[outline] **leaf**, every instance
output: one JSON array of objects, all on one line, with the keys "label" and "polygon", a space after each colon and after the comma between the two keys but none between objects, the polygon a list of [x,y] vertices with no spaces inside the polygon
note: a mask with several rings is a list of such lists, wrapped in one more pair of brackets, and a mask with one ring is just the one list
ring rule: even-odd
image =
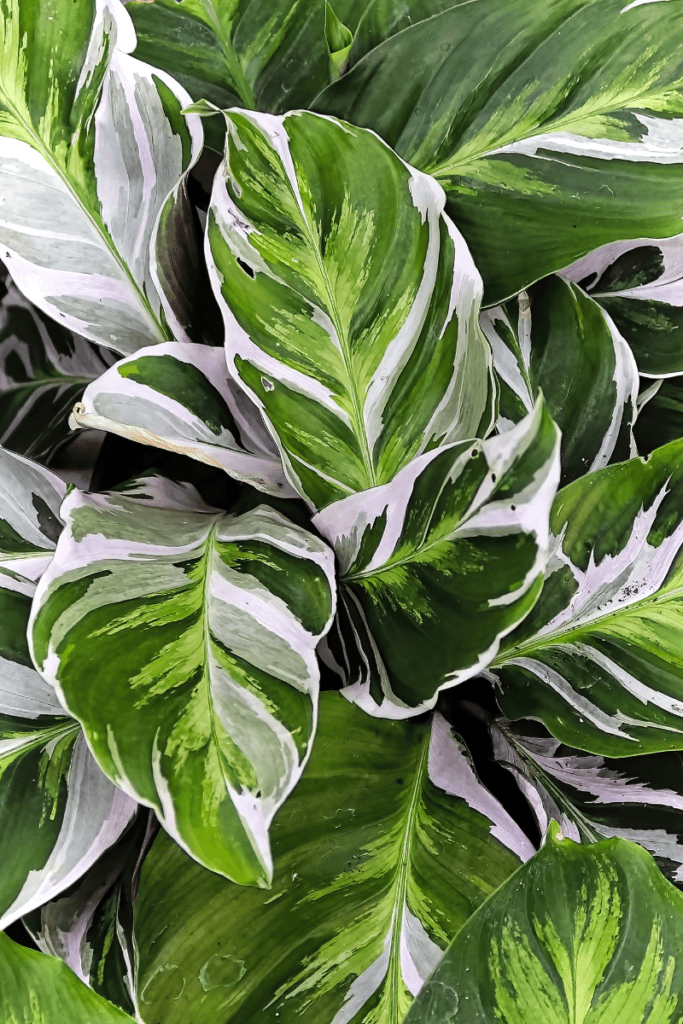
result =
[{"label": "leaf", "polygon": [[361,58],[393,36],[408,28],[458,5],[449,0],[370,0],[365,9],[354,38],[354,42],[350,56],[350,65],[354,66]]},{"label": "leaf", "polygon": [[262,411],[278,442],[289,478],[313,506],[321,508],[338,498],[388,481],[413,458],[442,444],[484,434],[491,428],[493,398],[489,350],[478,324],[481,280],[458,231],[443,213],[444,193],[433,180],[402,163],[375,135],[303,111],[277,119],[267,115],[233,112],[228,115],[230,138],[226,159],[216,176],[207,225],[209,264],[226,325],[228,369]]},{"label": "leaf", "polygon": [[145,348],[119,362],[88,386],[70,421],[72,427],[89,427],[109,431],[141,443],[180,453],[224,470],[235,478],[276,496],[293,497],[298,496],[285,477],[279,455],[258,411],[229,376],[223,349],[172,342]]},{"label": "leaf", "polygon": [[549,411],[562,433],[561,456],[563,484],[577,477],[634,455],[631,426],[635,416],[639,381],[637,368],[631,351],[609,317],[575,285],[554,276],[541,281],[517,300],[481,313],[481,325],[491,345],[495,370],[498,376],[500,399],[499,429],[506,429],[530,411],[539,393],[543,393]]},{"label": "leaf", "polygon": [[530,723],[513,723],[501,718],[492,725],[494,758],[512,773],[535,815],[543,835],[551,818],[557,820],[565,836],[580,842],[594,842],[600,839],[616,837],[636,842],[652,853],[660,869],[673,883],[683,884],[683,840],[680,814],[683,809],[683,761],[679,752],[667,752],[620,759],[606,758],[565,746]]},{"label": "leaf", "polygon": [[43,460],[69,435],[67,421],[71,409],[87,384],[106,370],[115,357],[105,349],[99,348],[48,318],[28,302],[10,281],[0,305],[0,444],[23,456]]},{"label": "leaf", "polygon": [[[178,323],[173,294],[159,293],[155,284],[168,276],[157,269],[154,248],[158,218],[168,198],[199,155],[203,136],[199,120],[180,114],[191,98],[171,77],[130,57],[136,37],[126,8],[116,0],[6,0],[0,10],[0,32],[4,36],[5,56],[0,73],[0,253],[18,287],[30,300],[69,330],[123,353],[171,337],[167,321]],[[180,190],[172,217],[179,221],[192,215]],[[194,262],[188,253],[187,273]]]},{"label": "leaf", "polygon": [[[168,832],[199,862],[243,884],[269,885],[272,872],[268,835],[270,820],[300,778],[316,726],[319,672],[314,649],[329,625],[334,609],[334,569],[332,552],[315,536],[265,505],[239,516],[206,507],[192,487],[152,477],[103,495],[71,492],[61,509],[66,524],[52,563],[38,587],[32,620],[33,658],[41,673],[58,691],[69,712],[81,722],[100,768],[120,787],[156,812]],[[97,690],[92,687],[92,666],[97,666]]]},{"label": "leaf", "polygon": [[64,960],[80,979],[100,995],[132,1015],[139,1014],[135,989],[137,956],[133,941],[133,910],[137,889],[139,869],[158,827],[151,812],[145,811],[137,816],[132,825],[116,844],[106,851],[81,879],[68,890],[22,919],[42,951]]},{"label": "leaf", "polygon": [[683,437],[683,383],[678,377],[667,380],[658,379],[655,383],[660,385],[655,394],[639,407],[634,433],[639,454],[648,455],[656,448]]},{"label": "leaf", "polygon": [[[183,85],[194,100],[207,99],[220,108],[236,106],[279,113],[292,109],[308,107],[315,96],[329,81],[324,6],[323,0],[269,0],[266,5],[260,0],[140,0],[127,6],[138,36],[137,57],[170,73]],[[222,154],[224,146],[225,127],[216,120],[209,123],[208,144]],[[343,10],[337,10],[338,15],[344,20]]]},{"label": "leaf", "polygon": [[506,434],[486,440],[450,445],[417,458],[390,483],[337,502],[314,517],[313,525],[335,548],[339,565],[340,594],[367,665],[367,674],[344,692],[370,714],[401,719],[435,706],[439,691],[475,676],[494,659],[503,638],[530,613],[540,593],[547,554],[549,514],[559,475],[559,434],[541,399],[532,413]]},{"label": "leaf", "polygon": [[347,59],[353,40],[353,34],[345,24],[338,18],[329,2],[325,0],[325,34],[330,57],[331,75],[331,80],[335,80],[341,74]]},{"label": "leaf", "polygon": [[544,1021],[550,1024],[676,1024],[683,1010],[681,966],[678,954],[683,916],[683,896],[663,878],[648,854],[634,844],[614,839],[587,847],[571,842],[552,824],[545,845],[533,859],[519,869],[472,917],[459,933],[405,1020],[407,1024],[478,1024],[495,1020],[501,1024]]},{"label": "leaf", "polygon": [[38,464],[0,448],[0,569],[33,580],[38,579],[52,559],[55,546],[63,526],[59,510],[66,491],[66,486],[59,477]]},{"label": "leaf", "polygon": [[612,758],[683,747],[683,621],[681,617],[683,520],[683,442],[676,442],[656,450],[647,462],[637,459],[604,469],[569,484],[557,496],[551,517],[552,541],[543,590],[534,611],[518,630],[508,637],[492,667],[503,688],[500,704],[507,718],[536,718],[543,722],[559,741]]},{"label": "leaf", "polygon": [[67,966],[58,960],[16,944],[4,934],[0,934],[0,989],[2,993],[5,1024],[63,1024],[67,1007],[69,1024],[131,1024],[133,1018],[88,989]]},{"label": "leaf", "polygon": [[683,374],[683,234],[664,240],[646,238],[614,242],[591,253],[565,269],[562,274],[582,285],[610,315],[632,348],[641,373],[646,376],[670,376]]},{"label": "leaf", "polygon": [[681,89],[683,26],[676,3],[624,4],[623,0],[538,0],[531,13],[527,0],[479,0],[456,5],[393,36],[368,54],[315,100],[314,109],[374,130],[407,161],[438,179],[448,194],[448,212],[462,232],[485,282],[485,304],[497,304],[602,244],[628,238],[671,236],[680,232],[680,197],[683,180],[683,97]]},{"label": "leaf", "polygon": [[279,813],[272,829],[276,871],[272,893],[238,887],[200,869],[161,834],[143,866],[135,925],[140,958],[139,988],[141,1009],[146,1020],[183,1024],[201,1007],[203,1017],[226,1024],[253,1020],[263,1024],[398,1024],[448,942],[472,912],[533,850],[532,845],[475,775],[466,748],[439,714],[428,721],[375,722],[332,692],[321,697],[321,718],[312,758],[297,789]]},{"label": "leaf", "polygon": [[35,585],[17,575],[0,573],[0,862],[0,929],[5,927],[64,890],[81,877],[126,828],[135,812],[135,804],[106,779],[92,758],[77,723],[65,713],[52,688],[44,682],[32,666],[26,638],[26,633]]}]

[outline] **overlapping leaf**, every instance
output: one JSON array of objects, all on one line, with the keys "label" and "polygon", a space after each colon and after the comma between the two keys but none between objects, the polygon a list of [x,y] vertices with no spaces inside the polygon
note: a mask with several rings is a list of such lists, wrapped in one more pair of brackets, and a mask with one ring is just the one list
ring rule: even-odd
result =
[{"label": "overlapping leaf", "polygon": [[[3,55],[0,59],[0,257],[7,263],[15,283],[29,299],[68,329],[123,353],[170,337],[167,319],[183,339],[183,303],[176,309],[174,291],[158,290],[156,283],[169,277],[155,268],[156,221],[168,199],[173,209],[165,215],[178,223],[190,216],[182,184],[183,176],[200,153],[202,134],[198,119],[180,114],[191,98],[171,77],[129,56],[136,39],[129,15],[119,0],[3,0],[0,10]],[[194,261],[188,253],[184,272],[191,277]]]},{"label": "overlapping leaf", "polygon": [[229,114],[230,138],[226,159],[216,177],[207,226],[207,253],[226,324],[228,368],[262,410],[279,442],[290,479],[317,509],[348,494],[386,482],[411,459],[439,445],[485,434],[491,426],[492,389],[489,351],[477,322],[482,283],[460,234],[443,212],[444,193],[435,181],[406,165],[372,133],[304,112],[281,117],[233,112]]},{"label": "overlapping leaf", "polygon": [[120,361],[87,388],[80,403],[74,408],[71,425],[106,430],[142,443],[181,453],[224,470],[234,477],[276,496],[295,497],[296,493],[286,479],[277,449],[265,427],[261,415],[228,374],[224,350],[205,346],[170,342],[140,350],[134,355]]},{"label": "overlapping leaf", "polygon": [[661,876],[650,856],[636,845],[618,839],[584,847],[565,838],[553,822],[545,846],[492,896],[472,917],[453,942],[406,1018],[405,1024],[462,1024],[548,1022],[555,1024],[676,1024],[683,1011],[683,968],[678,954],[683,917],[683,896]]},{"label": "overlapping leaf", "polygon": [[542,594],[532,614],[507,640],[493,667],[503,686],[502,707],[508,718],[540,718],[557,738],[572,746],[615,757],[683,747],[683,558],[683,441],[658,448],[647,462],[637,459],[598,471],[567,486],[558,494],[551,518],[553,540]]},{"label": "overlapping leaf", "polygon": [[615,461],[623,460],[634,454],[631,427],[635,415],[639,381],[637,368],[631,351],[609,317],[575,285],[553,276],[537,284],[515,302],[484,311],[481,316],[481,324],[491,346],[500,389],[498,428],[505,429],[527,414],[541,391],[555,421],[562,432],[561,458],[563,483]]},{"label": "overlapping leaf", "polygon": [[69,1024],[133,1024],[133,1018],[86,987],[65,964],[56,959],[23,947],[15,943],[4,934],[0,934],[0,986],[4,1024],[63,1024],[67,1012]]},{"label": "overlapping leaf", "polygon": [[683,181],[683,92],[681,88],[683,27],[678,3],[624,4],[623,0],[536,0],[531,18],[528,0],[480,0],[455,5],[394,35],[362,58],[351,70],[316,99],[315,109],[376,131],[406,160],[437,178],[448,192],[448,211],[466,238],[485,283],[485,302],[496,304],[600,245],[625,238],[666,237],[680,233],[680,198]]},{"label": "overlapping leaf", "polygon": [[161,834],[142,869],[136,916],[136,940],[140,953],[139,997],[143,1018],[178,1024],[198,1015],[227,1024],[253,1020],[265,1024],[398,1024],[447,944],[476,907],[533,851],[532,845],[475,775],[465,746],[439,714],[428,722],[376,722],[331,692],[322,696],[320,725],[312,757],[301,782],[274,822],[273,841],[276,869],[272,894],[236,886],[199,868]]},{"label": "overlapping leaf", "polygon": [[57,688],[66,707],[83,725],[96,758],[110,779],[155,811],[174,838],[203,864],[243,883],[268,885],[272,871],[268,837],[269,821],[299,779],[315,729],[319,674],[314,648],[327,629],[335,606],[333,554],[321,540],[264,505],[238,516],[205,507],[192,487],[153,477],[104,495],[70,493],[61,510],[67,524],[35,599],[32,631],[34,659],[44,677]]},{"label": "overlapping leaf", "polygon": [[683,374],[683,234],[663,240],[645,238],[611,243],[584,257],[563,271],[566,277],[581,284],[610,315],[632,348],[641,373],[647,376],[669,376]]},{"label": "overlapping leaf", "polygon": [[638,453],[646,457],[656,448],[683,437],[683,380],[676,378],[666,380],[658,379],[652,386],[654,394],[647,396],[647,401],[640,401],[634,432]]},{"label": "overlapping leaf", "polygon": [[[79,399],[86,385],[106,370],[114,360],[114,355],[72,333],[44,315],[24,298],[10,281],[0,304],[0,444],[31,459],[45,459],[56,446],[68,436],[67,420],[73,404]],[[0,283],[0,295],[5,290]]]},{"label": "overlapping leaf", "polygon": [[50,562],[63,525],[60,516],[60,506],[66,492],[66,486],[58,476],[38,464],[0,448],[0,570],[36,581]]},{"label": "overlapping leaf", "polygon": [[64,960],[80,979],[100,995],[129,1013],[139,1015],[136,991],[137,956],[133,939],[133,912],[141,863],[158,828],[150,811],[140,809],[141,813],[119,841],[101,856],[77,883],[57,897],[22,919],[42,951]]},{"label": "overlapping leaf", "polygon": [[652,854],[665,875],[680,886],[683,882],[683,837],[681,825],[683,806],[683,758],[677,751],[620,759],[606,758],[564,746],[551,736],[541,735],[538,727],[532,732],[529,723],[511,723],[501,718],[492,727],[494,755],[515,777],[535,816],[543,835],[551,819],[558,821],[564,835],[577,841],[594,842],[603,838],[617,837],[637,842]]},{"label": "overlapping leaf", "polygon": [[531,611],[541,589],[547,553],[549,513],[559,478],[559,434],[541,399],[533,411],[508,433],[483,441],[450,445],[417,458],[389,483],[336,502],[314,517],[314,525],[334,546],[338,559],[346,636],[357,675],[346,679],[346,695],[370,713],[381,717],[404,718],[434,706],[439,690],[473,677],[494,659],[503,638]]},{"label": "overlapping leaf", "polygon": [[[141,0],[128,5],[138,36],[137,57],[170,73],[184,86],[195,100],[206,99],[221,108],[236,106],[278,113],[308,105],[329,80],[324,0],[246,0]],[[207,141],[219,152],[223,151],[224,127],[215,118],[208,125]],[[337,0],[335,12],[344,22],[344,13]]]}]

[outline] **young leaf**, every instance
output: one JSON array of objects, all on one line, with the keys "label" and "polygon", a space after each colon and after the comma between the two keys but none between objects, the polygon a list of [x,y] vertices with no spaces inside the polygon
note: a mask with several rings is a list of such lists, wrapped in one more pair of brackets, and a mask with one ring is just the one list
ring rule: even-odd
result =
[{"label": "young leaf", "polygon": [[637,459],[609,467],[573,482],[558,493],[551,518],[553,538],[542,594],[532,614],[506,641],[492,668],[504,688],[500,700],[507,718],[539,718],[560,741],[596,753],[616,757],[670,749],[683,749],[683,575],[683,440],[656,450],[647,462]]},{"label": "young leaf", "polygon": [[[86,384],[104,372],[116,358],[105,349],[97,347],[48,318],[24,298],[10,281],[0,303],[0,444],[28,458],[45,460],[54,448],[69,436],[67,422],[72,406],[80,397]],[[0,296],[5,288],[0,283]]]},{"label": "young leaf", "polygon": [[[18,287],[28,298],[66,328],[123,353],[170,337],[166,319],[177,326],[183,310],[175,310],[173,293],[158,293],[154,248],[157,219],[170,193],[176,196],[171,217],[179,221],[191,215],[179,184],[201,150],[202,132],[198,118],[180,114],[191,98],[171,77],[130,57],[136,37],[126,8],[117,0],[7,0],[0,9],[0,27],[6,54],[0,75],[0,192],[3,212],[0,221],[0,254]],[[187,273],[194,261],[187,259]]]},{"label": "young leaf", "polygon": [[66,486],[59,477],[38,464],[0,448],[0,569],[33,580],[38,579],[50,562],[63,525],[60,515],[60,507],[66,491]]},{"label": "young leaf", "polygon": [[96,759],[113,782],[157,812],[166,830],[201,863],[241,883],[268,885],[272,874],[268,835],[269,822],[298,780],[309,752],[316,723],[319,671],[314,648],[328,628],[334,609],[334,565],[332,553],[321,540],[264,505],[238,516],[204,506],[193,488],[152,477],[104,495],[71,492],[61,510],[66,523],[51,566],[41,580],[34,604],[32,635],[34,661],[45,678],[57,688],[66,707],[82,724]]},{"label": "young leaf", "polygon": [[22,577],[0,573],[0,821],[0,929],[54,897],[78,880],[127,827],[137,806],[105,778],[90,754],[77,722],[67,716],[52,688],[42,680],[31,664],[26,635],[35,585]]},{"label": "young leaf", "polygon": [[683,806],[683,761],[679,752],[667,752],[613,760],[566,747],[549,735],[539,735],[538,725],[531,733],[529,723],[511,723],[499,718],[491,727],[495,759],[512,773],[536,817],[542,835],[552,818],[557,820],[565,836],[578,841],[594,842],[603,838],[617,837],[637,842],[653,855],[663,873],[674,883],[683,884],[683,830],[680,823]]},{"label": "young leaf", "polygon": [[473,916],[457,936],[408,1015],[404,1024],[516,1024],[545,1021],[549,1024],[677,1024],[683,1011],[683,969],[678,953],[683,922],[683,896],[662,877],[649,855],[633,843],[613,839],[590,846],[579,845],[564,837],[555,823],[551,824],[545,846],[498,890]]},{"label": "young leaf", "polygon": [[486,434],[492,423],[492,387],[489,349],[477,323],[482,283],[458,230],[443,213],[444,193],[434,180],[404,164],[376,135],[304,111],[283,117],[231,112],[228,154],[216,177],[207,224],[208,259],[225,321],[228,368],[263,412],[280,445],[290,479],[316,509],[352,493],[386,482],[415,457],[442,444]]},{"label": "young leaf", "polygon": [[331,69],[334,79],[338,78],[346,62],[353,39],[353,34],[345,24],[338,17],[329,2],[325,0],[325,32],[330,58]]},{"label": "young leaf", "polygon": [[563,275],[581,285],[609,313],[632,348],[641,373],[646,376],[669,376],[683,374],[683,234],[664,240],[641,238],[631,241],[614,242],[597,250],[565,269]]},{"label": "young leaf", "polygon": [[91,427],[112,432],[141,443],[180,453],[224,470],[235,478],[278,497],[297,497],[285,476],[279,454],[258,410],[229,376],[223,349],[173,342],[142,349],[119,362],[90,385],[74,410],[70,423],[72,427]]},{"label": "young leaf", "polygon": [[620,239],[673,235],[681,232],[680,197],[683,184],[683,92],[681,88],[683,25],[677,3],[625,4],[623,0],[536,0],[531,18],[528,0],[479,0],[457,5],[400,32],[368,54],[316,99],[313,108],[378,132],[405,160],[436,177],[448,193],[448,211],[464,235],[485,282],[485,303],[496,304],[601,245]]},{"label": "young leaf", "polygon": [[[308,107],[314,97],[329,81],[323,0],[247,0],[180,0],[140,0],[127,5],[138,35],[137,57],[172,74],[195,100],[207,99],[220,108],[236,106],[279,113],[292,109]],[[217,118],[207,123],[209,145],[222,153],[225,134],[223,122]]]},{"label": "young leaf", "polygon": [[64,960],[80,979],[100,995],[129,1013],[140,1016],[136,993],[137,957],[133,939],[133,912],[141,864],[158,829],[153,813],[143,810],[118,842],[102,855],[77,883],[68,890],[23,918],[23,922],[42,951]]},{"label": "young leaf", "polygon": [[320,724],[312,758],[297,789],[277,816],[272,830],[276,872],[271,893],[235,886],[199,868],[161,834],[142,868],[135,926],[140,957],[139,996],[143,1018],[168,1024],[185,1024],[200,1005],[205,1019],[237,1024],[252,1020],[267,1024],[398,1024],[448,943],[476,907],[534,851],[529,841],[477,778],[464,745],[439,714],[426,722],[376,722],[333,693],[322,695]]},{"label": "young leaf", "polygon": [[344,692],[372,715],[400,719],[434,707],[439,691],[477,675],[496,656],[502,639],[531,611],[540,593],[547,554],[549,515],[559,476],[559,433],[540,398],[533,412],[507,433],[481,442],[462,442],[423,455],[399,472],[392,482],[335,503],[316,516],[312,522],[337,551],[342,598],[368,667],[367,675]]},{"label": "young leaf", "polygon": [[86,987],[65,964],[58,960],[16,944],[4,934],[0,934],[0,987],[5,1024],[63,1024],[68,1018],[69,1024],[133,1024],[133,1018]]},{"label": "young leaf", "polygon": [[539,393],[543,394],[551,414],[562,434],[561,459],[563,484],[577,477],[634,455],[631,428],[635,415],[639,381],[637,368],[631,351],[608,316],[575,285],[553,276],[537,284],[515,302],[484,311],[481,315],[481,325],[492,349],[494,366],[499,382],[499,429],[506,429],[531,410]]}]

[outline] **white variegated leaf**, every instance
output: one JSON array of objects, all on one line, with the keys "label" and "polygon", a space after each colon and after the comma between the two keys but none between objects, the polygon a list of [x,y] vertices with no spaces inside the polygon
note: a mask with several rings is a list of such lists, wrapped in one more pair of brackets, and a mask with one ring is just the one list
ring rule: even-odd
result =
[{"label": "white variegated leaf", "polygon": [[62,526],[59,510],[67,488],[58,476],[38,464],[0,448],[0,568],[33,580],[38,579],[51,560]]},{"label": "white variegated leaf", "polygon": [[297,493],[286,480],[278,451],[265,426],[258,410],[228,374],[224,350],[201,345],[170,342],[143,349],[119,362],[90,385],[72,412],[71,427],[90,427],[113,432],[129,439],[183,454],[226,471],[230,475],[273,495],[296,498]]}]

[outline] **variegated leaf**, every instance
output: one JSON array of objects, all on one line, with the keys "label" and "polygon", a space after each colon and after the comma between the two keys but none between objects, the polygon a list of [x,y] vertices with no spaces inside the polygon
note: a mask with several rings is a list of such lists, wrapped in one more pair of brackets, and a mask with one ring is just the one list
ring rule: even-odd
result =
[{"label": "variegated leaf", "polygon": [[683,22],[677,2],[643,4],[612,0],[535,0],[531,17],[528,0],[479,0],[455,5],[396,34],[370,52],[315,100],[314,109],[376,131],[406,160],[437,178],[448,194],[448,212],[463,233],[485,282],[485,303],[498,303],[603,244],[626,238],[666,237],[681,233],[681,191],[683,187]]},{"label": "variegated leaf", "polygon": [[678,951],[683,920],[683,896],[663,877],[649,855],[635,844],[615,839],[584,847],[564,837],[555,822],[551,824],[545,846],[482,906],[459,933],[405,1019],[405,1024],[548,1024],[678,1024],[683,1015],[683,968]]},{"label": "variegated leaf", "polygon": [[135,813],[136,803],[113,786],[94,762],[77,722],[67,715],[52,688],[42,680],[31,664],[26,635],[35,584],[16,575],[0,572],[0,864],[0,929],[62,892],[80,878],[125,829]]},{"label": "variegated leaf", "polygon": [[444,193],[434,180],[403,163],[376,135],[304,111],[280,117],[235,111],[228,114],[230,139],[225,161],[216,176],[207,225],[207,256],[226,324],[228,368],[260,408],[278,440],[289,478],[316,509],[350,494],[388,481],[414,458],[441,445],[487,433],[492,422],[492,385],[489,349],[478,325],[481,281],[459,232],[444,214]]},{"label": "variegated leaf", "polygon": [[532,844],[475,775],[465,746],[438,713],[429,721],[377,722],[332,693],[322,695],[320,724],[311,760],[299,785],[272,825],[276,869],[272,894],[236,886],[200,868],[160,834],[142,870],[135,925],[140,961],[138,988],[142,1018],[167,1024],[186,1024],[200,1008],[205,1019],[228,1024],[401,1024],[410,1004],[451,939],[475,908],[533,852]]},{"label": "variegated leaf", "polygon": [[[201,150],[202,132],[197,118],[180,114],[191,98],[171,77],[129,56],[135,45],[135,31],[121,0],[2,0],[0,7],[0,181],[0,257],[7,263],[15,283],[30,300],[67,328],[122,353],[171,337],[167,319],[180,331],[182,310],[175,310],[173,293],[158,292],[155,282],[160,280],[154,253],[157,220],[170,194],[176,197],[172,217],[178,220],[191,216],[179,184]],[[187,254],[187,273],[195,261]]]},{"label": "variegated leaf", "polygon": [[[114,360],[114,354],[97,347],[48,318],[22,296],[10,281],[0,304],[0,443],[15,452],[33,459],[46,459],[53,449],[69,436],[67,421],[72,407],[87,384],[106,370]],[[0,283],[0,295],[5,290]]]},{"label": "variegated leaf", "polygon": [[538,718],[563,742],[595,753],[618,757],[683,747],[683,441],[656,450],[647,462],[637,459],[604,469],[569,484],[557,495],[551,518],[553,538],[542,594],[532,614],[506,641],[492,668],[503,687],[502,707],[508,718]]},{"label": "variegated leaf", "polygon": [[575,285],[553,275],[521,294],[518,300],[484,311],[481,315],[481,325],[492,349],[494,366],[499,382],[499,429],[507,429],[531,409],[539,393],[543,394],[550,413],[562,432],[561,459],[563,484],[579,476],[635,455],[631,428],[635,416],[639,382],[637,366],[629,347],[607,314]]},{"label": "variegated leaf", "polygon": [[273,872],[267,831],[270,821],[300,777],[315,730],[319,674],[314,648],[329,626],[334,607],[334,565],[332,553],[320,539],[264,505],[238,516],[206,507],[192,487],[152,477],[103,495],[72,492],[61,507],[66,526],[36,595],[32,624],[33,659],[44,677],[57,688],[65,707],[81,722],[100,766],[117,785],[157,812],[164,827],[201,863],[241,883],[268,885]]},{"label": "variegated leaf", "polygon": [[86,987],[65,964],[56,959],[17,944],[4,934],[0,934],[0,990],[2,994],[3,1024],[62,1024],[66,1019],[71,1024],[133,1024],[133,1018]]},{"label": "variegated leaf", "polygon": [[683,806],[683,758],[679,752],[666,752],[619,759],[607,758],[564,746],[535,723],[512,723],[500,718],[491,727],[495,759],[512,773],[535,815],[542,835],[546,832],[550,819],[558,821],[564,835],[579,842],[594,842],[603,838],[618,837],[636,842],[651,853],[666,876],[679,887],[683,886],[683,830],[680,823]]},{"label": "variegated leaf", "polygon": [[23,918],[23,922],[42,951],[63,960],[83,982],[103,997],[139,1019],[139,1008],[136,992],[137,958],[133,937],[133,913],[141,864],[158,829],[153,813],[140,809],[139,815],[118,842],[103,854],[81,879],[66,891]]},{"label": "variegated leaf", "polygon": [[581,285],[610,315],[632,348],[641,373],[646,376],[666,377],[683,374],[683,233],[663,240],[647,238],[615,242],[596,250],[565,269],[563,275]]},{"label": "variegated leaf", "polygon": [[508,433],[487,440],[450,445],[417,458],[389,483],[336,502],[314,517],[313,523],[337,551],[343,613],[349,620],[346,642],[361,652],[355,659],[357,676],[346,679],[345,695],[373,715],[401,719],[434,707],[439,691],[475,676],[495,658],[503,638],[530,613],[540,593],[547,554],[549,515],[559,476],[559,434],[541,399],[533,411]]},{"label": "variegated leaf", "polygon": [[[329,81],[324,0],[221,0],[140,0],[127,5],[138,35],[137,57],[168,72],[182,84],[195,100],[207,99],[220,108],[239,106],[279,113],[293,109],[308,107],[315,96]],[[222,154],[224,146],[225,128],[222,119],[214,118],[207,122],[207,143]],[[344,21],[344,14],[341,8],[336,12]]]},{"label": "variegated leaf", "polygon": [[51,561],[56,543],[63,526],[59,510],[67,488],[59,477],[38,464],[0,448],[0,569],[36,581]]},{"label": "variegated leaf", "polygon": [[182,454],[222,469],[237,479],[248,483],[272,495],[291,498],[298,496],[285,477],[279,454],[258,410],[228,375],[224,350],[197,344],[170,342],[143,349],[119,362],[90,385],[73,411],[71,427],[90,427],[113,432],[129,439]]}]

